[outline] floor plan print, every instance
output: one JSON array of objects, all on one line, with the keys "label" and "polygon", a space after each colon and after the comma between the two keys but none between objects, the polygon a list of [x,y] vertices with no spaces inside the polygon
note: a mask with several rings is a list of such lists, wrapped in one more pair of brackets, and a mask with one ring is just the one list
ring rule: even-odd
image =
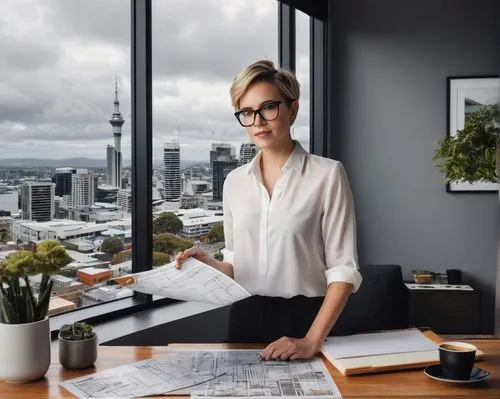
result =
[{"label": "floor plan print", "polygon": [[[189,389],[191,397],[203,399],[216,397],[225,398],[252,398],[275,397],[328,398],[341,398],[340,392],[320,358],[300,361],[265,361],[260,359],[260,350],[215,350],[214,351],[192,352],[191,356],[188,351],[179,351],[179,359],[184,357],[186,361],[192,361],[193,367],[199,367],[198,371],[204,370],[204,374],[209,371],[213,374],[221,376]],[[193,360],[188,360],[190,355]]]},{"label": "floor plan print", "polygon": [[149,359],[106,370],[101,372],[65,381],[59,384],[78,397],[83,398],[99,397],[104,398],[131,398],[157,395],[202,383],[220,375],[195,368],[188,362],[181,362],[173,361],[167,355],[167,359]]},{"label": "floor plan print", "polygon": [[338,389],[320,358],[301,361],[264,361],[259,359],[260,350],[178,350],[174,349],[159,358],[140,361],[63,382],[62,386],[78,397],[108,397],[130,398],[157,395],[190,395],[194,399],[223,398],[281,398],[298,397],[308,399],[334,399],[342,398]]}]

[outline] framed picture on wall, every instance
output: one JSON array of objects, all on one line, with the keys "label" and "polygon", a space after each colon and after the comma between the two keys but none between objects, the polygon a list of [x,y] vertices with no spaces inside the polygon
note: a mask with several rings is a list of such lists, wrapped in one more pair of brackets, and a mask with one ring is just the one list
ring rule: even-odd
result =
[{"label": "framed picture on wall", "polygon": [[[460,76],[447,78],[448,100],[448,112],[447,135],[454,136],[458,130],[464,129],[464,122],[470,114],[482,106],[496,104],[499,100],[500,94],[499,77],[494,75],[484,76],[462,77]],[[485,182],[461,183],[447,183],[447,192],[498,192],[498,185],[495,183]]]}]

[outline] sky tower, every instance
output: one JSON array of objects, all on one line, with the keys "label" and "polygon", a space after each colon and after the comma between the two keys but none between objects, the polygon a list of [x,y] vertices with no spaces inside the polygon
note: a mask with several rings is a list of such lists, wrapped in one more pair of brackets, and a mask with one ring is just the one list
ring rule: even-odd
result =
[{"label": "sky tower", "polygon": [[107,183],[116,187],[121,187],[122,156],[121,149],[121,139],[122,127],[125,122],[120,112],[118,96],[117,79],[115,74],[115,89],[114,110],[111,118],[109,121],[113,128],[114,143],[114,147],[108,146],[107,153]]}]

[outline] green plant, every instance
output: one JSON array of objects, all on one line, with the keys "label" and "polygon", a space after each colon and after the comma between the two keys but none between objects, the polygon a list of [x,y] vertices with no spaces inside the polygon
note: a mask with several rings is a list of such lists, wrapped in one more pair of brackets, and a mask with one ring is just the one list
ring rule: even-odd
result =
[{"label": "green plant", "polygon": [[162,252],[158,252],[154,251],[152,255],[153,267],[153,268],[165,265],[165,264],[169,263],[171,258],[168,254]]},{"label": "green plant", "polygon": [[215,259],[219,261],[223,261],[223,254],[219,251],[217,251],[212,254],[212,255]]},{"label": "green plant", "polygon": [[223,242],[224,240],[224,233],[223,224],[221,223],[216,223],[211,229],[207,236],[207,237],[210,241],[211,242]]},{"label": "green plant", "polygon": [[183,230],[183,223],[178,216],[171,212],[162,212],[153,222],[153,234],[167,233],[171,233],[176,234]]},{"label": "green plant", "polygon": [[163,233],[154,235],[153,240],[153,251],[158,252],[163,252],[172,255],[176,254],[177,252],[181,252],[193,246],[193,242],[190,240],[181,237],[171,233]]},{"label": "green plant", "polygon": [[0,230],[0,243],[5,243],[11,240],[12,239],[10,231],[6,228],[1,227]]},{"label": "green plant", "polygon": [[[47,316],[53,283],[49,277],[72,261],[64,247],[54,240],[46,240],[38,244],[35,251],[19,250],[12,253],[0,264],[0,322],[7,324],[17,324],[34,322],[42,320]],[[41,281],[38,295],[34,295],[29,276],[41,274]]]},{"label": "green plant", "polygon": [[435,151],[434,158],[443,160],[437,166],[440,172],[445,173],[445,182],[467,182],[471,183],[479,181],[496,183],[498,178],[496,163],[497,143],[499,139],[500,129],[495,122],[499,116],[499,105],[495,104],[482,107],[470,114],[465,120],[463,129],[457,131],[456,135],[446,137],[438,142],[438,147]]},{"label": "green plant", "polygon": [[91,325],[84,322],[76,322],[72,324],[65,324],[60,328],[59,335],[62,338],[68,340],[72,340],[76,341],[80,340],[84,340],[92,338],[96,335]]},{"label": "green plant", "polygon": [[109,254],[114,255],[122,251],[123,249],[123,243],[119,238],[115,237],[111,237],[104,239],[101,245],[101,251],[106,253]]},{"label": "green plant", "polygon": [[111,261],[112,266],[113,265],[125,262],[132,259],[132,250],[130,249],[128,250],[124,250],[114,255]]}]

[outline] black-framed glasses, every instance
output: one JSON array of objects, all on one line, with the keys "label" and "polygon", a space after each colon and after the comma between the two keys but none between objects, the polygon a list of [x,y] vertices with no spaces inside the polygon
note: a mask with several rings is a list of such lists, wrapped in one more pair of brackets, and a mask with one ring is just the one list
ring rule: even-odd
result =
[{"label": "black-framed glasses", "polygon": [[243,127],[247,127],[252,126],[255,122],[257,113],[263,120],[267,121],[271,121],[277,119],[279,115],[279,108],[281,103],[291,104],[294,100],[278,100],[276,101],[271,101],[266,103],[259,108],[255,110],[250,109],[246,109],[233,113],[238,121]]}]

